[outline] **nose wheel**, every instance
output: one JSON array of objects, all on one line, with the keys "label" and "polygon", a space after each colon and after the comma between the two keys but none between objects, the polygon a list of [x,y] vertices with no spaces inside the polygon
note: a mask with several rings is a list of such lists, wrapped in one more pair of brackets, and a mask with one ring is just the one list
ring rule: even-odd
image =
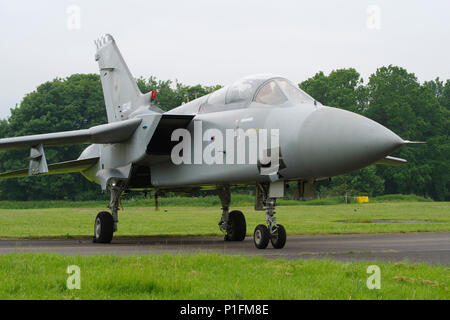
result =
[{"label": "nose wheel", "polygon": [[273,247],[276,249],[281,249],[285,246],[286,240],[286,233],[285,229],[283,225],[278,224],[277,226],[277,230],[271,235],[271,240],[270,238]]},{"label": "nose wheel", "polygon": [[267,247],[270,240],[270,233],[268,228],[264,225],[260,224],[255,228],[253,237],[255,246],[259,249],[264,249]]},{"label": "nose wheel", "polygon": [[286,240],[286,232],[284,226],[280,225],[277,225],[277,229],[271,234],[268,227],[262,224],[260,224],[255,228],[253,237],[255,246],[259,249],[263,249],[267,248],[269,241],[271,242],[272,246],[276,249],[281,249],[285,246]]}]

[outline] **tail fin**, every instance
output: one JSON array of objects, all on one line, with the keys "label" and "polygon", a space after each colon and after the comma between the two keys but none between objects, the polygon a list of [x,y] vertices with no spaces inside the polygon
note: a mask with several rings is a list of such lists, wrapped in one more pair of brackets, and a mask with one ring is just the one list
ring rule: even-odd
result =
[{"label": "tail fin", "polygon": [[117,46],[112,36],[107,33],[95,41],[97,49],[95,58],[99,65],[100,71],[100,76],[105,100],[108,122],[120,121],[127,119],[129,114],[145,103],[150,105],[150,98],[147,102],[148,95],[143,95],[140,91]]}]

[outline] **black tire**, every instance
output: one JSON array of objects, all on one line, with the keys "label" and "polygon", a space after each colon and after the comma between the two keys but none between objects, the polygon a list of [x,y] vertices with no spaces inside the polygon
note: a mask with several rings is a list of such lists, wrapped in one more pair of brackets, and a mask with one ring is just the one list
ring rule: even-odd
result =
[{"label": "black tire", "polygon": [[112,215],[109,212],[103,211],[97,214],[94,225],[94,237],[93,242],[98,243],[110,243],[113,237],[114,227],[114,223]]},{"label": "black tire", "polygon": [[246,222],[244,214],[240,211],[238,210],[234,210],[229,213],[229,221],[228,219],[229,226],[229,231],[225,237],[226,242],[227,241],[242,241],[245,239],[246,233]]},{"label": "black tire", "polygon": [[254,233],[254,243],[257,249],[265,249],[268,245],[270,238],[270,233],[268,229],[265,225],[261,224],[255,228]]},{"label": "black tire", "polygon": [[287,237],[285,228],[281,225],[277,225],[277,231],[271,236],[271,240],[272,246],[276,249],[281,249],[285,246]]}]

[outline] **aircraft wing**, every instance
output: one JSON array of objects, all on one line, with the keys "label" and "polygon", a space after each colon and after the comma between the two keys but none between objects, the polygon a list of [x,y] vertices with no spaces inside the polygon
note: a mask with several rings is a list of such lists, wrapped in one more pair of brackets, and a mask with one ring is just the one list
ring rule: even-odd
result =
[{"label": "aircraft wing", "polygon": [[400,158],[389,156],[386,157],[376,162],[376,164],[389,165],[393,166],[397,166],[402,165],[407,163],[407,160]]},{"label": "aircraft wing", "polygon": [[56,146],[74,144],[101,143],[103,144],[123,142],[129,139],[133,134],[143,119],[137,118],[128,120],[119,121],[92,127],[88,129],[43,134],[6,138],[0,139],[0,150],[16,149],[23,148],[31,148],[39,145],[48,146]]},{"label": "aircraft wing", "polygon": [[[98,156],[94,158],[83,159],[64,162],[48,165],[48,172],[39,173],[39,175],[46,175],[68,173],[81,172],[87,169],[96,164],[99,159]],[[14,178],[23,177],[29,177],[29,169],[27,168],[25,169],[17,170],[4,173],[0,173],[0,179]]]}]

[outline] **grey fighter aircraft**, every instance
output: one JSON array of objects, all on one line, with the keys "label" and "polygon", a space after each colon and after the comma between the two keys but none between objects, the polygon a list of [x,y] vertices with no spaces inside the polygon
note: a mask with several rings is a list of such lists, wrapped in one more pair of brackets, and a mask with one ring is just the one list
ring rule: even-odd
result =
[{"label": "grey fighter aircraft", "polygon": [[[297,182],[298,194],[302,196],[312,189],[314,181],[350,172],[375,163],[401,164],[407,161],[388,156],[401,146],[409,143],[378,123],[354,113],[322,105],[289,81],[279,76],[267,75],[250,76],[165,113],[154,105],[155,92],[141,94],[111,35],[105,35],[95,42],[97,49],[95,59],[98,63],[106,107],[108,123],[88,129],[0,139],[0,149],[29,148],[29,168],[0,174],[0,179],[39,175],[79,172],[85,177],[111,193],[109,211],[98,212],[94,225],[94,243],[110,243],[117,228],[120,195],[130,190],[152,191],[159,196],[168,191],[183,192],[208,188],[215,188],[223,206],[219,226],[225,234],[225,241],[242,241],[246,234],[246,222],[243,212],[236,210],[230,212],[231,188],[238,186],[256,185],[255,209],[265,211],[267,225],[257,225],[254,231],[254,242],[257,248],[264,249],[270,241],[274,248],[283,248],[286,241],[286,230],[275,218],[276,199],[284,197],[287,182]],[[253,161],[235,161],[239,141],[250,144],[251,136],[264,130],[277,134],[277,141],[265,149],[266,156]],[[47,165],[44,147],[91,143],[76,160]],[[202,158],[202,151],[213,145],[213,161]],[[244,160],[251,157],[251,150],[244,150]],[[231,131],[241,129],[246,134],[240,136]],[[225,144],[218,142],[219,136],[227,138]],[[191,134],[195,144],[189,145],[191,138],[185,134]],[[175,152],[178,160],[174,161],[175,148],[180,152]],[[201,133],[196,132],[197,127],[202,129]]]}]

